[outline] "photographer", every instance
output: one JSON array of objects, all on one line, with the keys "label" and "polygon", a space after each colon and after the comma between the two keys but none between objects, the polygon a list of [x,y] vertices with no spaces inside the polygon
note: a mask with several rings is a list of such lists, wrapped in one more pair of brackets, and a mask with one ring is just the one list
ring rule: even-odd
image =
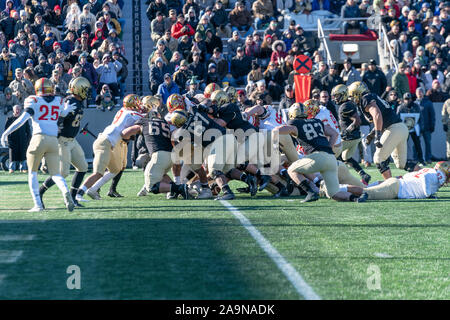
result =
[{"label": "photographer", "polygon": [[113,60],[110,55],[110,54],[106,53],[102,58],[102,62],[99,66],[95,68],[97,73],[99,76],[99,89],[105,84],[107,84],[111,90],[114,96],[115,97],[119,96],[119,91],[117,75],[122,68],[122,64],[117,60]]}]

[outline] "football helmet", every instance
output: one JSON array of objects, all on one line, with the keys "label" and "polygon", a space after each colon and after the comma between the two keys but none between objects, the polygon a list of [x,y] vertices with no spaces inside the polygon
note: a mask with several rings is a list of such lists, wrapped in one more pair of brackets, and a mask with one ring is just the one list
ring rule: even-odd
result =
[{"label": "football helmet", "polygon": [[142,104],[139,96],[135,94],[130,94],[126,96],[123,101],[123,107],[128,110],[137,111],[141,112],[141,106]]},{"label": "football helmet", "polygon": [[83,77],[78,77],[69,83],[68,93],[75,95],[84,100],[88,98],[90,92],[91,86],[90,82],[85,78]]},{"label": "football helmet", "polygon": [[340,84],[333,88],[331,92],[331,96],[332,100],[338,104],[341,104],[347,101],[348,99],[348,89],[346,85]]},{"label": "football helmet", "polygon": [[171,123],[178,128],[179,128],[184,125],[187,120],[187,115],[185,111],[183,110],[177,109],[179,110],[174,110],[172,113],[170,120]]},{"label": "football helmet", "polygon": [[144,109],[146,113],[151,111],[155,109],[157,109],[152,105],[151,101],[153,97],[151,96],[144,96],[141,101],[142,101],[142,109]]},{"label": "football helmet", "polygon": [[204,91],[204,94],[205,98],[210,98],[213,92],[217,90],[220,90],[221,88],[218,84],[214,83],[211,83],[207,85]]},{"label": "football helmet", "polygon": [[225,93],[227,93],[229,97],[230,102],[235,103],[236,103],[237,99],[237,91],[233,86],[229,86],[224,89]]},{"label": "football helmet", "polygon": [[350,98],[354,103],[359,104],[361,98],[364,94],[369,93],[369,90],[364,82],[356,81],[351,84],[348,88],[348,98]]},{"label": "football helmet", "polygon": [[304,102],[304,104],[305,109],[308,118],[313,118],[319,113],[320,109],[319,103],[318,101],[313,99],[310,99]]},{"label": "football helmet", "polygon": [[225,104],[229,103],[229,96],[222,90],[215,90],[211,95],[211,100],[212,104],[216,105],[219,107],[224,105]]},{"label": "football helmet", "polygon": [[41,78],[35,81],[35,92],[37,96],[50,96],[54,95],[54,86],[52,82],[49,79],[45,78]]},{"label": "football helmet", "polygon": [[168,112],[171,113],[176,110],[185,110],[186,108],[185,102],[183,97],[179,94],[174,93],[168,97],[166,104],[167,106]]},{"label": "football helmet", "polygon": [[442,171],[446,176],[446,183],[450,181],[450,161],[439,161],[441,162],[437,162],[434,168],[436,170]]},{"label": "football helmet", "polygon": [[291,120],[293,120],[297,118],[307,118],[306,107],[301,103],[295,103],[291,105],[291,106],[288,110],[288,118]]}]

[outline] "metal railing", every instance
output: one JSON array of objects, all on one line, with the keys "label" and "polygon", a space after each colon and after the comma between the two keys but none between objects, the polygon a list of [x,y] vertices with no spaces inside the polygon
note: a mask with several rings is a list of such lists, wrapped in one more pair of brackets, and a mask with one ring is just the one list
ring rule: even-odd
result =
[{"label": "metal railing", "polygon": [[318,26],[318,37],[322,44],[325,52],[325,58],[328,66],[332,65],[332,61],[328,46],[327,42],[326,41],[326,37],[324,33],[321,21],[319,18],[317,22]]},{"label": "metal railing", "polygon": [[380,23],[379,26],[379,38],[381,42],[381,44],[383,48],[383,58],[387,56],[388,54],[389,58],[389,63],[392,69],[393,67],[395,71],[395,73],[398,69],[398,64],[394,55],[392,51],[392,49],[388,40],[386,29],[382,23]]}]

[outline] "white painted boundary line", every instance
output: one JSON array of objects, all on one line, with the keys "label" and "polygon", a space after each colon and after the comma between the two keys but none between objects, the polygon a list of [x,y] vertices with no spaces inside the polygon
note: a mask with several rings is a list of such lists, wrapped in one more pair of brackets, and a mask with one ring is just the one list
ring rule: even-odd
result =
[{"label": "white painted boundary line", "polygon": [[29,241],[34,240],[35,236],[36,235],[0,235],[0,241]]},{"label": "white painted boundary line", "polygon": [[221,203],[237,218],[259,245],[273,261],[294,287],[299,294],[307,300],[319,300],[321,299],[305,281],[297,271],[269,242],[251,223],[239,210],[231,205],[228,201],[220,200]]},{"label": "white painted boundary line", "polygon": [[21,250],[15,250],[11,251],[7,250],[0,250],[0,263],[15,263],[22,254],[24,252]]},{"label": "white painted boundary line", "polygon": [[394,257],[390,255],[385,253],[374,253],[374,256],[380,258],[392,258]]}]

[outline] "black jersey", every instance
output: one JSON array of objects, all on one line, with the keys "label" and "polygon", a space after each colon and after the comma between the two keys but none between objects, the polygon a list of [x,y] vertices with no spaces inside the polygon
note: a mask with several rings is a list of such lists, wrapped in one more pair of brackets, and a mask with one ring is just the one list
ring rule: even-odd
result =
[{"label": "black jersey", "polygon": [[180,128],[187,131],[190,136],[191,142],[194,144],[201,141],[202,146],[206,147],[216,139],[218,135],[222,135],[226,134],[226,129],[217,124],[213,119],[209,118],[207,113],[198,110],[196,106],[193,106],[190,110],[187,122]]},{"label": "black jersey", "polygon": [[373,101],[375,101],[381,113],[383,121],[383,125],[382,128],[383,130],[387,128],[391,125],[395,123],[401,122],[400,117],[396,113],[389,105],[388,103],[375,94],[370,93],[363,96],[359,106],[360,110],[369,122],[373,123],[372,115],[364,109]]},{"label": "black jersey", "polygon": [[234,103],[229,103],[220,107],[218,111],[218,117],[223,120],[227,123],[227,128],[235,130],[240,129],[246,131],[251,129],[257,131],[258,129],[247,121],[243,119],[242,114],[238,105]]},{"label": "black jersey", "polygon": [[63,118],[61,116],[58,120],[58,137],[60,136],[68,138],[75,138],[79,132],[81,124],[81,120],[84,114],[83,107],[83,103],[72,96],[70,96],[65,100],[70,104],[76,104],[76,109]]},{"label": "black jersey", "polygon": [[135,122],[136,125],[140,125],[142,128],[142,133],[144,137],[145,144],[150,155],[151,154],[160,151],[164,151],[171,152],[172,150],[171,136],[169,124],[163,119],[155,118],[151,118],[146,117],[140,119]]},{"label": "black jersey", "polygon": [[299,143],[307,154],[309,154],[315,151],[323,151],[332,154],[334,154],[332,149],[327,138],[324,133],[324,126],[321,120],[314,119],[299,119],[289,120],[288,124],[296,127],[298,131],[297,139]]},{"label": "black jersey", "polygon": [[352,101],[348,101],[339,106],[339,123],[341,130],[341,136],[343,140],[352,140],[359,139],[361,136],[360,128],[359,126],[355,128],[351,131],[347,131],[346,128],[353,123],[352,117],[357,117],[359,116],[357,107]]}]

